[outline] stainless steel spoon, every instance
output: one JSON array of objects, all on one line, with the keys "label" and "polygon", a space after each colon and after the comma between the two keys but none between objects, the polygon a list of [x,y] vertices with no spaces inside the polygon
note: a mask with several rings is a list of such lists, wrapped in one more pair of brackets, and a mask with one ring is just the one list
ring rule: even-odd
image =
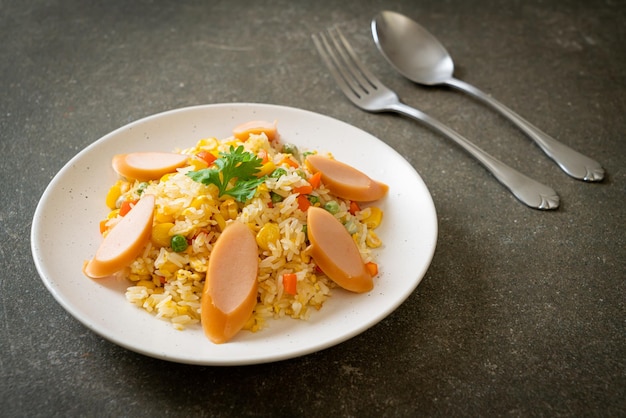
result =
[{"label": "stainless steel spoon", "polygon": [[468,93],[492,107],[510,120],[532,139],[551,158],[570,176],[582,180],[591,182],[603,180],[604,170],[598,162],[581,154],[551,137],[502,104],[471,85],[453,77],[454,64],[450,55],[441,43],[424,28],[410,18],[395,12],[383,11],[372,20],[371,27],[375,43],[382,54],[395,69],[407,78],[417,83],[427,85],[446,85]]}]

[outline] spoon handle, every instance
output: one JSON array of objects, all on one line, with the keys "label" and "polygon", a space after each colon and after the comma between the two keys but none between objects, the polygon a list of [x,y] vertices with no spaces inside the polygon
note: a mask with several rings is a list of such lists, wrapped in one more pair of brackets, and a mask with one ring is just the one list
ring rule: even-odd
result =
[{"label": "spoon handle", "polygon": [[493,157],[453,130],[437,120],[422,112],[403,103],[398,103],[388,107],[387,109],[422,122],[434,130],[452,140],[475,158],[496,177],[498,181],[508,188],[520,201],[530,207],[538,209],[556,209],[559,205],[559,197],[553,189],[532,179],[510,167]]},{"label": "spoon handle", "polygon": [[469,94],[489,105],[506,117],[531,138],[551,158],[559,165],[561,169],[573,178],[590,182],[601,181],[604,177],[604,170],[598,162],[576,151],[551,137],[539,129],[507,107],[475,87],[461,80],[455,78],[451,78],[444,83],[450,86],[456,88]]}]

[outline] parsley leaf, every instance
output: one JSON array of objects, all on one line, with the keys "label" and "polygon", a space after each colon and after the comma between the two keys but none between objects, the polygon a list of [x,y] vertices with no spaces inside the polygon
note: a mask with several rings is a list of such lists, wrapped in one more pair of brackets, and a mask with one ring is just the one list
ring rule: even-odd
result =
[{"label": "parsley leaf", "polygon": [[253,197],[257,188],[265,179],[264,177],[258,178],[255,175],[262,166],[262,159],[251,153],[244,151],[244,147],[240,145],[236,149],[231,145],[229,152],[220,152],[220,158],[216,159],[213,167],[187,173],[187,175],[195,181],[206,185],[213,184],[217,186],[219,191],[219,196],[228,195],[240,202],[245,202]]}]

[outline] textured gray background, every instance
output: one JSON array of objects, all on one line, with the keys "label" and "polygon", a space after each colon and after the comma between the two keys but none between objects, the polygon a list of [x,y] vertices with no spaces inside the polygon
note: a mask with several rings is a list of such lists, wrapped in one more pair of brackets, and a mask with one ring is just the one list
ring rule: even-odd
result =
[{"label": "textured gray background", "polygon": [[[11,1],[0,1],[0,69],[2,98],[0,105],[1,202],[0,207],[0,415],[7,416],[410,416],[626,416],[625,271],[625,183],[626,5],[617,1],[287,1]],[[403,154],[422,176],[432,193],[439,217],[439,242],[432,264],[420,286],[396,312],[366,332],[338,346],[300,358],[272,364],[226,368],[179,365],[141,356],[105,341],[67,314],[46,290],[36,272],[30,251],[29,234],[36,203],[54,174],[80,150],[106,133],[139,118],[181,106],[240,101],[287,105],[326,114],[370,132]],[[377,52],[369,33],[369,20],[381,9],[399,10],[417,19],[441,39],[456,60],[458,77],[488,92],[555,137],[604,163],[608,176],[602,184],[586,184],[569,178],[510,123],[467,96],[447,89],[418,87],[396,75]],[[397,116],[365,114],[342,97],[313,49],[310,34],[337,23],[373,70],[405,99],[467,136],[493,155],[558,190],[563,206],[556,212],[537,212],[520,204],[478,164],[452,143],[409,120]]]}]

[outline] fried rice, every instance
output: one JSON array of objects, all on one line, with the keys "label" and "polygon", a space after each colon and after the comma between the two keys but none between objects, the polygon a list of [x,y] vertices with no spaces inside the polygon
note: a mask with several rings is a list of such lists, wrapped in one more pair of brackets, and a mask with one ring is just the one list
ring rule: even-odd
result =
[{"label": "fried rice", "polygon": [[[120,179],[110,189],[106,199],[111,211],[106,220],[100,224],[104,235],[123,217],[119,213],[120,202],[135,201],[145,194],[155,195],[156,200],[152,238],[140,255],[119,274],[130,282],[125,294],[127,301],[182,330],[200,322],[201,296],[208,264],[212,249],[221,232],[229,222],[236,220],[248,225],[255,234],[259,250],[258,294],[256,308],[243,329],[256,331],[268,326],[268,319],[286,317],[307,320],[312,310],[319,310],[334,291],[342,291],[315,264],[309,254],[306,230],[306,212],[300,207],[295,189],[307,185],[312,174],[303,163],[306,152],[289,147],[289,153],[277,140],[271,141],[263,134],[253,135],[243,142],[232,137],[220,140],[213,138],[200,139],[194,147],[175,151],[189,155],[188,165],[157,180],[143,182]],[[217,186],[203,184],[192,179],[186,173],[207,168],[208,163],[197,156],[203,151],[216,156],[232,147],[243,146],[245,151],[255,155],[263,155],[266,161],[261,169],[267,175],[252,198],[242,203],[227,195],[219,196]],[[372,250],[382,245],[374,230],[380,222],[381,212],[376,206],[355,209],[352,202],[333,196],[323,183],[307,196],[311,205],[331,208],[334,214],[347,228],[357,245],[365,263],[375,263]],[[295,294],[285,291],[282,278],[285,273],[296,273],[297,285]],[[182,252],[173,250],[170,239],[174,235],[184,236],[188,244]],[[281,168],[280,175],[268,175]]]}]

